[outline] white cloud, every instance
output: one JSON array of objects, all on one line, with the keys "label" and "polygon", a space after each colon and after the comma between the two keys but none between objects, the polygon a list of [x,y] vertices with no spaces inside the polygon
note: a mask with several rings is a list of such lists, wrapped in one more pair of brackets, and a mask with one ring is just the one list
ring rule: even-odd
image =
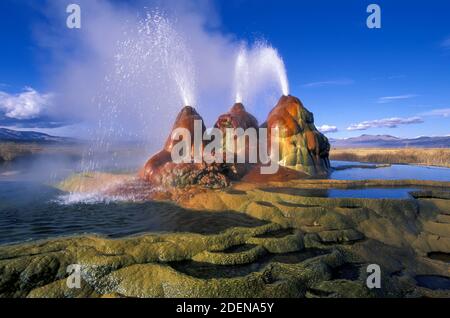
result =
[{"label": "white cloud", "polygon": [[311,88],[327,86],[346,85],[350,85],[354,83],[354,81],[350,79],[343,79],[339,80],[335,80],[321,81],[307,83],[301,86],[308,88]]},{"label": "white cloud", "polygon": [[400,100],[410,99],[415,97],[418,95],[412,94],[408,94],[404,95],[390,96],[380,97],[377,102],[380,103],[388,103],[393,101]]},{"label": "white cloud", "polygon": [[334,133],[338,131],[337,127],[332,125],[326,125],[327,124],[317,127],[318,130],[323,133]]},{"label": "white cloud", "polygon": [[23,92],[16,94],[11,94],[4,92],[0,91],[0,110],[3,112],[5,117],[21,120],[26,119],[36,118],[51,104],[52,94],[42,94],[30,87],[26,87]]},{"label": "white cloud", "polygon": [[415,116],[416,117],[404,118],[400,118],[396,117],[377,120],[368,121],[364,121],[360,123],[350,125],[347,130],[351,131],[358,130],[366,130],[372,128],[380,128],[384,127],[391,128],[395,128],[400,125],[417,124],[424,122],[422,118]]},{"label": "white cloud", "polygon": [[450,115],[450,108],[444,108],[440,109],[435,109],[428,112],[421,113],[421,115],[426,116],[434,116],[449,117]]}]

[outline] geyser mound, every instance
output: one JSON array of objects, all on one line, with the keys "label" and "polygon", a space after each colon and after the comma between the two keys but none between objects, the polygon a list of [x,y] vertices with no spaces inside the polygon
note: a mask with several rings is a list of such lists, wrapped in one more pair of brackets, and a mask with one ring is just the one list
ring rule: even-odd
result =
[{"label": "geyser mound", "polygon": [[[180,140],[175,140],[172,138],[172,134],[175,129],[184,128],[188,130],[191,134],[191,145],[194,145],[194,124],[195,120],[200,120],[203,122],[202,118],[192,106],[185,106],[179,113],[172,127],[172,129],[164,145],[163,149],[149,159],[142,170],[139,173],[142,178],[148,181],[160,181],[155,179],[161,174],[161,171],[167,164],[172,163],[171,152],[173,148]],[[202,131],[203,133],[206,129],[203,124]]]},{"label": "geyser mound", "polygon": [[244,130],[249,128],[253,128],[258,129],[258,122],[256,118],[251,114],[247,112],[243,104],[237,101],[230,109],[227,113],[220,115],[214,126],[215,127],[221,129],[225,133],[225,128],[243,128]]},{"label": "geyser mound", "polygon": [[[204,162],[200,163],[194,163],[194,149],[190,152],[192,156],[190,163],[176,163],[172,161],[171,151],[182,139],[172,139],[174,130],[178,128],[183,128],[190,132],[191,140],[191,145],[194,147],[195,134],[194,133],[195,121],[202,121],[202,134],[207,130],[203,123],[203,119],[193,107],[189,106],[185,106],[178,115],[173,126],[170,134],[166,141],[163,149],[149,159],[142,170],[138,173],[140,178],[152,183],[154,185],[166,187],[183,187],[191,185],[198,185],[210,188],[222,188],[229,185],[228,179],[220,169],[220,166],[213,164],[208,165]],[[204,140],[200,146],[204,148]]]},{"label": "geyser mound", "polygon": [[[250,162],[250,153],[257,154],[258,149],[258,145],[247,142],[243,145],[239,144],[236,136],[234,136],[233,141],[227,145],[227,132],[230,128],[234,131],[238,129],[245,131],[250,129],[254,130],[256,137],[258,137],[258,127],[259,129],[258,121],[254,116],[247,111],[242,103],[235,103],[228,112],[219,116],[214,126],[213,127],[221,130],[223,137],[223,144],[222,146],[224,150],[223,157],[223,161],[226,162],[226,157],[228,156],[234,158],[234,163],[221,164],[228,173],[227,177],[234,179],[241,179],[248,171],[252,165]],[[246,159],[245,163],[238,163],[238,157],[242,155]]]},{"label": "geyser mound", "polygon": [[[293,170],[302,173],[292,174],[301,177],[317,177],[326,176],[330,171],[329,153],[330,145],[327,138],[315,128],[313,114],[307,110],[298,98],[289,95],[281,97],[277,104],[269,114],[266,121],[260,128],[268,128],[267,148],[270,152],[271,140],[271,129],[278,129],[279,164],[283,167],[283,175],[291,175],[284,169]],[[162,150],[150,158],[140,173],[141,178],[155,185],[160,185],[166,187],[181,187],[196,185],[213,188],[222,188],[228,186],[231,180],[238,180],[242,178],[250,171],[254,174],[252,167],[256,167],[261,164],[257,162],[251,163],[247,160],[243,163],[228,163],[224,160],[220,163],[195,162],[194,150],[191,151],[191,159],[183,163],[176,163],[172,161],[171,152],[174,146],[182,140],[172,138],[172,132],[178,128],[185,128],[191,135],[191,145],[195,145],[194,129],[196,120],[202,120],[202,135],[206,130],[202,118],[193,107],[186,106],[181,110],[176,119],[171,132]],[[235,103],[228,112],[219,116],[214,126],[226,137],[228,129],[259,129],[258,122],[253,115],[246,111],[242,103]],[[260,146],[257,144],[245,143],[244,148],[239,148],[236,142],[230,149],[224,147],[224,156],[231,152],[235,158],[240,153],[245,152],[245,158],[248,159],[250,150],[259,151],[251,148]],[[201,149],[208,145],[210,141],[205,141],[202,137]]]},{"label": "geyser mound", "polygon": [[317,130],[314,124],[314,114],[308,111],[297,97],[284,95],[279,100],[277,104],[271,111],[264,126],[267,127],[270,135],[272,128],[279,128],[279,136],[280,158],[279,164],[288,168],[304,172],[313,177],[324,176],[330,172],[330,166],[329,157],[330,145],[327,137]]}]

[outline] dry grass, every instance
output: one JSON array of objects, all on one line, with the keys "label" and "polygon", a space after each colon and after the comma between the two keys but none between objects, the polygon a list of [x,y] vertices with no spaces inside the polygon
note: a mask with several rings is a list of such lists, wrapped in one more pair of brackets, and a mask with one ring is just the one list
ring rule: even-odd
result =
[{"label": "dry grass", "polygon": [[412,164],[436,166],[450,167],[450,148],[398,148],[394,149],[372,148],[356,148],[352,149],[342,148],[332,148],[330,155],[330,160],[337,160],[366,162],[396,164]]},{"label": "dry grass", "polygon": [[35,144],[25,144],[9,142],[4,142],[6,143],[0,143],[0,162],[5,161],[11,161],[19,157],[32,154],[40,151],[42,147],[40,147]]}]

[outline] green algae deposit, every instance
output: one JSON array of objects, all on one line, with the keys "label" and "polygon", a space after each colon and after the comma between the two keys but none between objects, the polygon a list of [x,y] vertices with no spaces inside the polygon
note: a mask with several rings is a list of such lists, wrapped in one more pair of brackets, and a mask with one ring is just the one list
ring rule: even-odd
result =
[{"label": "green algae deposit", "polygon": [[[427,186],[426,191],[417,190],[407,199],[380,199],[309,197],[295,194],[295,189],[308,188],[342,188],[358,186],[381,186],[383,181],[295,180],[261,185],[239,183],[228,189],[197,191],[177,202],[182,207],[214,214],[221,211],[240,212],[267,223],[251,227],[233,227],[216,234],[180,233],[153,233],[117,239],[89,235],[59,238],[0,247],[0,296],[5,297],[422,297],[450,297],[448,282],[450,275],[450,205],[449,184],[444,182],[389,181],[383,186]],[[377,264],[381,270],[380,288],[367,288],[368,268],[369,264]],[[80,265],[81,288],[69,288],[67,267],[72,264]],[[277,188],[288,188],[293,191],[277,191]]]}]

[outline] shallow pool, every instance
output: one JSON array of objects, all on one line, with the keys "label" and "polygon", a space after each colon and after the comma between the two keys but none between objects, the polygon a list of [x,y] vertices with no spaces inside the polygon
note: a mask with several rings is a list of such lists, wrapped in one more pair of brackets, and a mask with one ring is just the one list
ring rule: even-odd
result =
[{"label": "shallow pool", "polygon": [[265,191],[272,192],[283,193],[293,195],[310,197],[347,198],[375,198],[398,199],[403,199],[412,198],[409,192],[420,190],[416,188],[369,188],[347,189],[304,189],[284,187],[278,188],[264,188]]},{"label": "shallow pool", "polygon": [[[63,205],[58,199],[64,193],[48,185],[73,172],[74,160],[61,159],[59,164],[52,163],[50,170],[44,168],[47,157],[37,157],[35,161],[27,160],[0,166],[0,244],[41,239],[59,236],[89,233],[117,237],[150,232],[174,232],[217,233],[230,227],[239,226],[253,227],[266,223],[241,213],[227,211],[216,213],[187,210],[169,203],[153,202],[138,203],[116,202],[107,203],[94,201],[89,204],[77,202]],[[356,180],[365,179],[412,179],[450,181],[450,169],[400,165],[394,165],[390,167],[373,169],[353,168],[332,172],[331,178]],[[329,189],[325,190],[311,189],[279,188],[270,191],[283,191],[297,195],[319,197],[379,198],[402,199],[410,197],[409,192],[418,189],[412,188],[372,188],[350,189]],[[332,161],[333,166],[355,165],[351,162]]]},{"label": "shallow pool", "polygon": [[53,237],[88,233],[105,235],[111,237],[119,237],[148,232],[189,232],[207,234],[218,233],[228,228],[237,226],[252,227],[267,223],[241,213],[228,211],[211,213],[206,211],[196,211],[184,209],[173,204],[162,202],[151,202],[137,203],[127,202],[97,203],[85,204],[81,203],[67,204],[62,204],[56,201],[62,193],[56,189],[38,183],[24,182],[0,182],[0,244],[49,238]]},{"label": "shallow pool", "polygon": [[[331,179],[344,180],[354,180],[377,179],[395,180],[406,179],[426,180],[443,181],[450,182],[450,168],[408,165],[390,165],[392,166],[373,169],[361,168],[353,168],[335,171],[334,170],[330,176]],[[370,163],[359,163],[343,161],[331,161],[332,167],[348,166],[353,165],[365,165],[370,166]]]}]

